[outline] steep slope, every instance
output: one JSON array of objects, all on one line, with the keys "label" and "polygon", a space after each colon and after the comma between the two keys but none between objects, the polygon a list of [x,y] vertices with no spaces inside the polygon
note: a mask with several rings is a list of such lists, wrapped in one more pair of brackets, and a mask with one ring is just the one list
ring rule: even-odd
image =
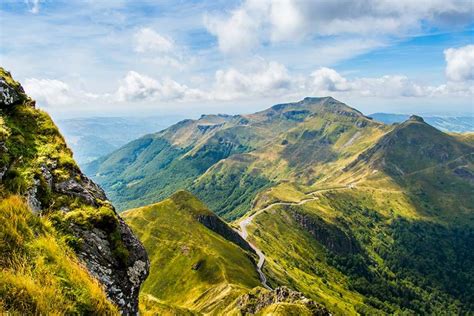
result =
[{"label": "steep slope", "polygon": [[43,314],[55,314],[59,315],[68,314],[119,314],[118,309],[108,300],[104,291],[100,284],[90,275],[67,245],[68,240],[62,236],[53,228],[50,220],[36,216],[20,196],[11,196],[0,201],[0,222],[2,226],[0,233],[0,264],[2,268],[0,272],[0,314],[38,315]]},{"label": "steep slope", "polygon": [[255,266],[256,256],[246,242],[231,228],[215,215],[198,199],[186,191],[179,191],[164,201],[148,206],[127,211],[122,214],[140,238],[149,252],[152,264],[149,277],[143,286],[141,293],[141,310],[142,314],[177,315],[210,314],[215,315],[247,315],[248,313],[260,315],[317,315],[326,316],[330,315],[327,309],[307,298],[302,294],[284,287],[268,290],[262,287]]},{"label": "steep slope", "polygon": [[203,116],[198,120],[185,120],[159,133],[147,136],[130,143],[112,154],[92,163],[86,168],[86,172],[105,188],[113,201],[121,208],[151,203],[168,196],[179,189],[189,189],[208,204],[212,210],[227,218],[234,218],[245,213],[256,193],[278,181],[294,178],[306,173],[309,182],[313,177],[313,172],[307,173],[308,168],[317,164],[321,166],[342,157],[347,159],[354,153],[356,145],[365,148],[369,140],[383,133],[383,125],[371,121],[359,112],[336,100],[328,98],[307,98],[299,102],[276,105],[267,110],[249,115],[225,116]]},{"label": "steep slope", "polygon": [[126,221],[141,240],[148,252],[151,260],[150,276],[143,286],[141,295],[150,295],[163,304],[191,310],[195,312],[211,312],[215,313],[226,309],[239,296],[245,293],[250,289],[259,285],[259,280],[251,253],[246,251],[248,247],[244,241],[235,237],[235,232],[204,206],[200,201],[190,194],[184,191],[180,191],[164,201],[148,206],[127,211],[123,215]]},{"label": "steep slope", "polygon": [[254,203],[255,209],[267,209],[257,215],[249,229],[253,243],[263,250],[267,259],[264,271],[272,284],[291,284],[293,288],[324,304],[332,311],[343,314],[368,313],[391,313],[402,312],[419,314],[464,313],[471,311],[474,305],[472,286],[474,279],[474,257],[470,250],[474,237],[473,163],[474,148],[469,138],[446,135],[425,123],[418,117],[413,117],[406,122],[395,127],[362,153],[338,173],[313,187],[298,185],[281,184],[261,193]]},{"label": "steep slope", "polygon": [[474,146],[468,141],[464,141],[460,138],[443,133],[427,124],[420,117],[412,116],[410,119],[396,127],[382,138],[370,149],[362,153],[355,161],[348,165],[345,169],[351,178],[358,178],[361,174],[365,174],[363,182],[373,186],[380,185],[403,189],[424,216],[443,217],[451,221],[457,220],[465,222],[465,216],[471,215],[474,202],[473,190],[474,180]]},{"label": "steep slope", "polygon": [[[55,125],[47,114],[35,108],[35,102],[26,96],[20,84],[12,79],[9,73],[0,67],[0,196],[5,200],[14,195],[22,195],[33,213],[45,218],[52,223],[59,239],[65,240],[68,246],[61,255],[65,257],[78,257],[93,277],[97,278],[106,291],[108,298],[112,300],[124,314],[132,314],[137,311],[139,287],[148,274],[148,259],[143,247],[120,217],[116,213],[101,188],[83,175],[72,158],[72,154]],[[61,272],[61,267],[55,272],[51,262],[47,260],[43,263],[51,271],[58,281],[69,276]],[[36,235],[41,233],[41,225],[28,227]],[[7,295],[3,304],[9,308],[15,308]],[[52,312],[46,309],[37,312],[46,314]],[[19,213],[23,207],[21,203],[17,203]],[[64,298],[57,296],[58,302]],[[51,306],[55,306],[55,301],[51,301]],[[23,235],[20,229],[16,234]],[[6,223],[1,230],[7,228]]]}]

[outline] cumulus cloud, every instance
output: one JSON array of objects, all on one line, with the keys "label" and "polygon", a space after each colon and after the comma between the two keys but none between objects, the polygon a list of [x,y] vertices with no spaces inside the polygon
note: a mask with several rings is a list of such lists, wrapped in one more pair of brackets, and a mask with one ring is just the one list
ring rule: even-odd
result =
[{"label": "cumulus cloud", "polygon": [[213,95],[215,99],[229,100],[246,96],[273,96],[280,95],[291,88],[293,80],[290,76],[285,66],[276,62],[263,62],[255,69],[245,72],[240,71],[234,68],[223,70],[218,70],[215,75],[215,83]]},{"label": "cumulus cloud", "polygon": [[468,45],[463,47],[457,48],[449,48],[444,51],[446,63],[446,75],[449,81],[460,82],[474,80],[474,45]]},{"label": "cumulus cloud", "polygon": [[24,84],[24,88],[27,94],[37,101],[40,106],[52,106],[70,104],[73,99],[72,92],[68,84],[59,80],[30,78],[26,80]]},{"label": "cumulus cloud", "polygon": [[150,77],[138,73],[134,71],[129,71],[121,83],[116,93],[118,100],[124,102],[147,101],[151,101],[190,100],[202,98],[203,94],[199,89],[191,89],[171,79],[167,78],[160,81]]},{"label": "cumulus cloud", "polygon": [[135,51],[140,53],[149,52],[157,52],[161,53],[165,52],[169,52],[173,50],[175,46],[173,40],[162,35],[156,32],[150,28],[143,28],[134,34],[135,46]]},{"label": "cumulus cloud", "polygon": [[357,36],[364,37],[403,36],[413,32],[418,32],[427,26],[450,27],[460,24],[466,24],[470,22],[474,9],[470,1],[448,0],[422,0],[418,1],[406,0],[366,0],[354,1],[350,0],[332,1],[280,0],[246,0],[237,8],[229,12],[224,16],[208,15],[205,20],[205,24],[210,33],[217,37],[220,49],[224,52],[232,52],[256,47],[261,43],[287,41],[317,36]]},{"label": "cumulus cloud", "polygon": [[257,17],[252,16],[252,11],[248,11],[242,8],[233,11],[229,18],[227,18],[220,16],[205,16],[204,21],[205,25],[210,33],[216,36],[218,40],[219,49],[226,53],[237,53],[241,51],[249,50],[258,45],[259,41],[258,29],[259,25]]},{"label": "cumulus cloud", "polygon": [[449,82],[438,86],[422,85],[411,80],[407,76],[401,75],[386,75],[379,77],[363,77],[350,80],[346,78],[333,69],[327,68],[320,68],[312,73],[307,83],[305,91],[313,95],[336,94],[344,93],[352,96],[393,98],[402,97],[426,97],[449,96],[470,96],[474,95],[474,88],[470,84]]},{"label": "cumulus cloud", "polygon": [[145,63],[154,65],[162,68],[183,70],[195,62],[195,57],[189,55],[186,49],[176,44],[172,38],[162,35],[150,28],[142,28],[134,34],[134,50],[140,55],[140,59]]},{"label": "cumulus cloud", "polygon": [[309,85],[316,91],[346,91],[350,89],[350,87],[347,79],[341,76],[338,72],[333,69],[323,67],[313,72],[310,76],[310,80]]}]

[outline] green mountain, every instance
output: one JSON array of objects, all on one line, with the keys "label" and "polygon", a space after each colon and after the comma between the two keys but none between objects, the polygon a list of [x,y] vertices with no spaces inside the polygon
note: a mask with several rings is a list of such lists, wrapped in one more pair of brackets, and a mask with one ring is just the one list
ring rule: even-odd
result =
[{"label": "green mountain", "polygon": [[145,250],[126,224],[117,214],[100,187],[82,174],[72,157],[72,153],[49,116],[44,112],[35,108],[35,102],[28,97],[19,83],[14,80],[8,72],[0,67],[0,268],[0,314],[111,314],[135,314],[138,308],[138,292],[141,284],[148,274],[149,263]]},{"label": "green mountain", "polygon": [[277,105],[256,114],[231,116],[203,116],[198,120],[186,120],[158,133],[146,136],[89,165],[87,170],[106,190],[121,208],[151,203],[170,196],[178,189],[189,190],[208,205],[212,211],[248,234],[247,240],[264,259],[262,271],[272,288],[287,287],[324,306],[334,314],[466,314],[474,309],[474,259],[472,255],[474,208],[474,139],[471,134],[446,134],[424,122],[422,118],[414,116],[403,123],[389,126],[374,121],[337,100],[326,98],[307,98],[299,102]]},{"label": "green mountain", "polygon": [[250,290],[260,286],[260,280],[255,267],[255,255],[245,241],[231,228],[205,206],[202,202],[186,191],[179,191],[164,201],[148,206],[130,210],[122,214],[127,222],[142,241],[149,254],[151,262],[150,276],[143,285],[141,292],[142,312],[149,312],[159,314],[192,314],[196,313],[213,314],[232,314],[239,315],[241,311],[247,309],[265,314],[264,309],[280,304],[290,304],[286,308],[293,311],[310,311],[305,305],[293,299],[290,303],[275,300],[257,307],[253,306],[252,301],[257,301],[266,296],[273,296],[272,292],[264,289]]},{"label": "green mountain", "polygon": [[305,182],[314,181],[314,174],[325,176],[320,171],[327,168],[332,162],[348,159],[368,146],[377,136],[382,134],[386,127],[379,123],[373,122],[359,112],[331,98],[307,98],[297,103],[281,104],[256,114],[235,116],[219,115],[202,116],[199,120],[185,120],[161,132],[145,136],[130,143],[115,152],[88,165],[84,170],[104,188],[111,199],[120,209],[146,205],[167,197],[182,188],[193,192],[217,213],[228,220],[245,214],[257,192],[280,181],[306,177]]},{"label": "green mountain", "polygon": [[261,193],[256,200],[254,209],[259,210],[249,229],[254,244],[266,254],[267,260],[264,270],[271,284],[288,284],[316,301],[325,303],[326,307],[337,314],[374,314],[379,313],[450,314],[469,313],[473,308],[474,298],[472,288],[474,277],[472,249],[474,216],[473,201],[474,177],[474,150],[472,139],[445,134],[423,122],[420,117],[412,117],[406,122],[395,127],[338,172],[311,188],[296,184],[281,184]]}]

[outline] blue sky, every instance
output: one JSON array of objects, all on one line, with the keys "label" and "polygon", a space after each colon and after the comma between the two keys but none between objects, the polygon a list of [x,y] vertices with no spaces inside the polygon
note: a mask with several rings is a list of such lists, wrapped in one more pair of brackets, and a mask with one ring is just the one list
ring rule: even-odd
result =
[{"label": "blue sky", "polygon": [[254,112],[276,103],[298,100],[306,96],[331,95],[367,113],[382,111],[402,113],[472,113],[474,89],[474,8],[471,0],[361,0],[357,1],[261,0],[229,1],[151,1],[103,0],[99,1],[7,0],[0,3],[0,64],[11,72],[37,101],[38,105],[58,117],[93,115],[122,115],[228,113]]}]

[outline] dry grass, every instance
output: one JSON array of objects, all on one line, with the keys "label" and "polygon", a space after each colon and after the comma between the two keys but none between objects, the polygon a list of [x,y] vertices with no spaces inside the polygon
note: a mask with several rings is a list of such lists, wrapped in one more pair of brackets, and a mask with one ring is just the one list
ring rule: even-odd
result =
[{"label": "dry grass", "polygon": [[113,315],[118,314],[118,310],[106,297],[105,293],[97,280],[90,276],[60,235],[54,229],[47,219],[38,217],[32,214],[24,201],[18,195],[7,198],[0,202],[0,264],[1,268],[0,277],[0,311],[16,314],[42,314],[46,315],[87,314]]}]

